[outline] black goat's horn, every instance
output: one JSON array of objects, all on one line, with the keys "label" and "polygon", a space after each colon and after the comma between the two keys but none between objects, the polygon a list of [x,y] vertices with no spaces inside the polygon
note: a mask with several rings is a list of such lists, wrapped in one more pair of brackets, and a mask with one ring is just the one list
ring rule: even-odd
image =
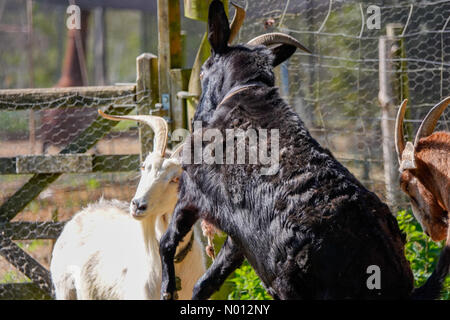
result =
[{"label": "black goat's horn", "polygon": [[414,145],[416,148],[420,139],[428,136],[432,134],[437,124],[439,118],[443,112],[450,103],[450,97],[447,97],[431,109],[421,124],[416,135]]},{"label": "black goat's horn", "polygon": [[246,13],[244,9],[235,4],[236,3],[231,2],[231,3],[235,8],[235,14],[230,26],[230,34],[228,42],[230,45],[238,33],[244,21]]},{"label": "black goat's horn", "polygon": [[254,38],[246,44],[254,46],[259,45],[263,45],[268,46],[276,44],[285,44],[294,46],[308,53],[312,53],[310,50],[305,47],[297,40],[291,36],[281,33],[267,33]]}]

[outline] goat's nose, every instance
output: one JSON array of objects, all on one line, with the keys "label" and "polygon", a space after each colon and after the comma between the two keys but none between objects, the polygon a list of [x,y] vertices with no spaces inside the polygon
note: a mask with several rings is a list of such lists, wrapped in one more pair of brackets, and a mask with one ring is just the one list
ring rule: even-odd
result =
[{"label": "goat's nose", "polygon": [[135,199],[133,201],[132,199],[132,204],[135,209],[137,209],[137,211],[143,211],[147,210],[147,204]]}]

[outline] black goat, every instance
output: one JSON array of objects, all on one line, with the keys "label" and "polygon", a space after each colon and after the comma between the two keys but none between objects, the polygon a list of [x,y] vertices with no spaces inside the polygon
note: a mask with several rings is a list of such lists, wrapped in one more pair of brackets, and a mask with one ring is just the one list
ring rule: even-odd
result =
[{"label": "black goat", "polygon": [[[213,52],[202,68],[202,95],[193,120],[200,121],[205,129],[218,129],[225,137],[227,129],[279,129],[279,170],[273,175],[260,175],[263,164],[185,164],[180,183],[179,199],[168,229],[160,243],[160,254],[162,261],[162,277],[161,298],[172,299],[176,290],[173,258],[177,246],[198,218],[203,218],[228,234],[228,238],[213,264],[194,288],[193,299],[206,299],[219,288],[228,275],[238,267],[246,257],[258,274],[269,294],[278,299],[339,299],[343,298],[376,299],[410,298],[413,288],[413,277],[409,264],[404,255],[404,240],[395,219],[386,205],[373,193],[369,191],[325,149],[312,138],[299,117],[281,98],[274,84],[273,67],[290,57],[300,45],[287,41],[275,42],[276,35],[266,36],[262,41],[252,41],[250,45],[228,46],[229,27],[222,3],[215,0],[210,5],[208,21],[208,36]],[[370,266],[377,266],[380,271],[381,286],[369,289],[368,282]],[[439,292],[442,281],[442,272],[435,280],[436,286],[429,285],[430,291]],[[189,145],[193,151],[192,143],[200,132],[194,132]],[[258,42],[267,44],[254,46]],[[432,295],[428,292],[424,298]]]}]

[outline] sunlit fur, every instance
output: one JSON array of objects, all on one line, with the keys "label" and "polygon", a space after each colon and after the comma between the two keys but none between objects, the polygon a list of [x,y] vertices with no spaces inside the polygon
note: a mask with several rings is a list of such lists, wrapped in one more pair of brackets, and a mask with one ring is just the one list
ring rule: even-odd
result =
[{"label": "sunlit fur", "polygon": [[[101,200],[78,213],[66,225],[54,248],[51,266],[51,272],[57,299],[158,299],[161,281],[161,267],[158,249],[160,238],[167,228],[177,197],[178,177],[181,171],[178,161],[174,159],[163,159],[159,154],[151,153],[144,162],[141,178],[135,199],[148,200],[147,210],[136,215],[126,202]],[[182,262],[176,265],[176,275],[181,278],[182,290],[178,292],[180,299],[190,299],[194,284],[205,271],[201,243],[196,239],[191,250]],[[190,232],[178,248],[184,248],[191,236]]]},{"label": "sunlit fur", "polygon": [[415,155],[416,169],[407,169],[402,172],[400,180],[400,185],[402,189],[410,198],[414,215],[421,224],[425,232],[435,241],[439,241],[446,238],[448,229],[448,214],[450,207],[450,133],[446,132],[436,132],[429,136],[420,140],[415,150]]}]

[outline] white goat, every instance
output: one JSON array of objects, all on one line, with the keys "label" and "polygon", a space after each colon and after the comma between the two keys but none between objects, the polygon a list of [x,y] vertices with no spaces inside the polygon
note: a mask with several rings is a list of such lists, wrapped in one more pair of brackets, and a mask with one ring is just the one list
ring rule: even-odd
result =
[{"label": "white goat", "polygon": [[[101,199],[98,203],[92,204],[77,214],[66,225],[55,245],[50,269],[57,299],[159,299],[161,280],[161,268],[159,252],[159,240],[167,228],[177,200],[178,179],[182,170],[177,155],[179,149],[175,151],[170,158],[164,157],[168,131],[167,124],[163,118],[152,116],[109,116],[99,111],[102,116],[111,120],[136,120],[150,125],[155,133],[154,150],[147,157],[141,167],[142,175],[135,196],[130,204],[116,200],[109,201]],[[179,262],[175,267],[175,271],[181,282],[181,289],[178,293],[180,299],[190,299],[194,285],[205,271],[201,244],[191,231],[179,246],[177,252]]]}]

